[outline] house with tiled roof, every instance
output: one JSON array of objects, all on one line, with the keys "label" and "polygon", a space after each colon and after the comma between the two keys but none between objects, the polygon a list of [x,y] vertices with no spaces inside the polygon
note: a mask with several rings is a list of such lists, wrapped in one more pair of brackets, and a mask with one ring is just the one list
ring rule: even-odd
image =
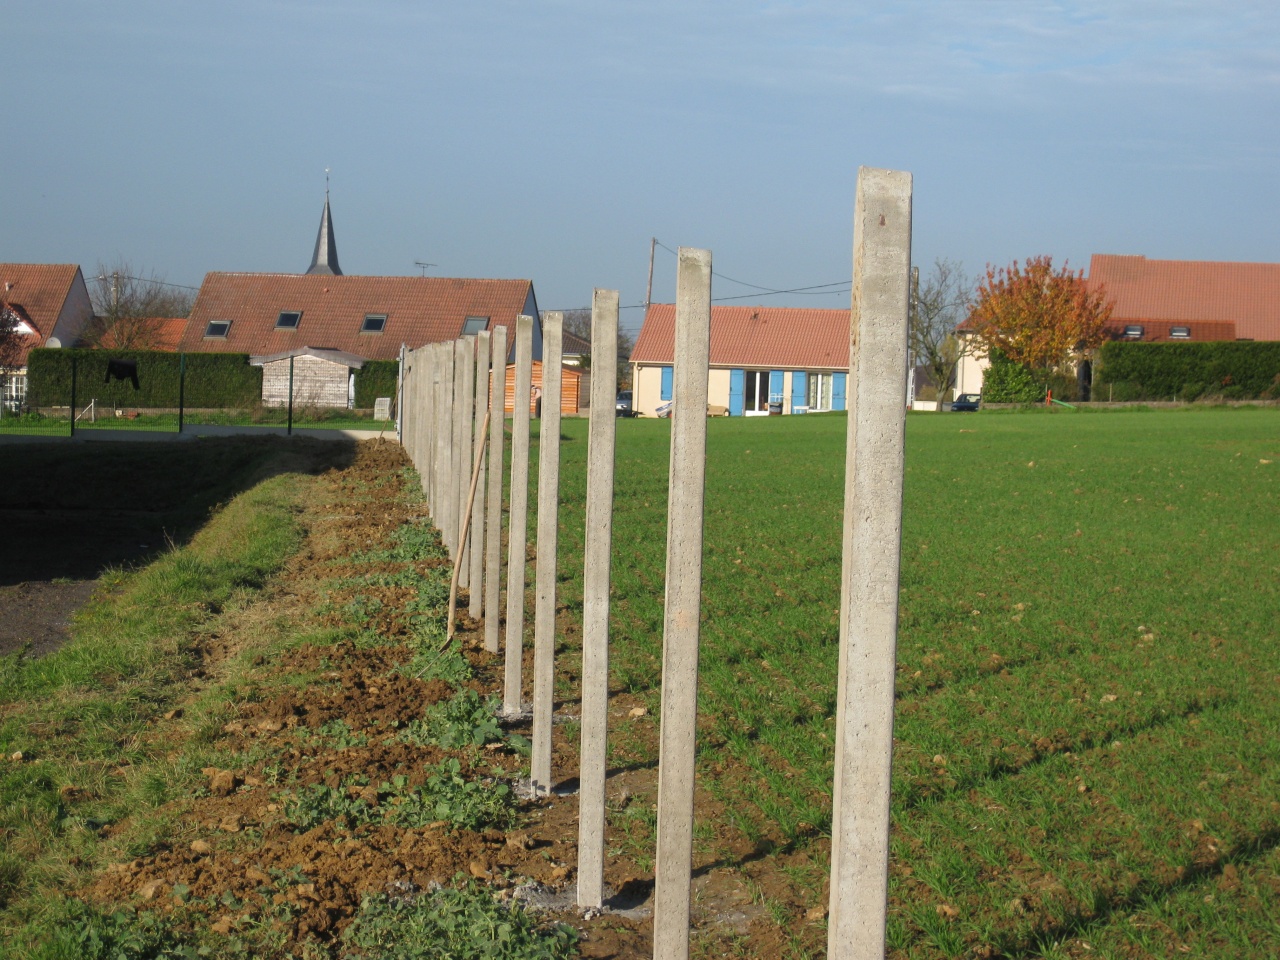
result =
[{"label": "house with tiled roof", "polygon": [[10,408],[20,405],[25,396],[27,355],[35,348],[54,345],[71,346],[76,343],[93,315],[88,289],[79,266],[72,264],[24,264],[2,263],[0,267],[0,314],[6,327],[14,332],[0,361],[5,406]]},{"label": "house with tiled roof", "polygon": [[[1091,292],[1103,289],[1113,311],[1107,328],[1110,339],[1153,342],[1221,341],[1226,340],[1280,340],[1280,264],[1231,262],[1155,260],[1139,255],[1093,254],[1085,282]],[[980,392],[987,358],[973,354],[964,358],[957,372],[957,392]]]},{"label": "house with tiled roof", "polygon": [[[787,414],[845,409],[849,360],[850,310],[779,307],[712,305],[711,315],[708,405],[713,413],[724,412],[731,416],[760,416],[771,412]],[[675,315],[674,304],[651,304],[631,355],[633,410],[649,417],[672,398]]]}]

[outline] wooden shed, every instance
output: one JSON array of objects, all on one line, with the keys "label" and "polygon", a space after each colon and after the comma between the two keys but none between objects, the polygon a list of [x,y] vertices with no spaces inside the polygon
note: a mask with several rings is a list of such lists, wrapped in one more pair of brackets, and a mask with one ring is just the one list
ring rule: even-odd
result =
[{"label": "wooden shed", "polygon": [[250,357],[250,365],[263,367],[262,402],[264,406],[286,406],[289,400],[290,364],[292,359],[293,397],[294,406],[329,408],[350,408],[354,406],[354,372],[363,366],[364,358],[338,350],[306,347],[277,354]]},{"label": "wooden shed", "polygon": [[[589,372],[577,367],[562,365],[562,384],[561,411],[562,415],[575,415],[586,409],[589,390]],[[515,364],[509,364],[506,369],[505,414],[509,416],[514,413]],[[532,384],[535,392],[540,393],[542,381],[542,361],[534,360],[532,366]],[[530,415],[536,415],[535,397],[530,396]]]}]

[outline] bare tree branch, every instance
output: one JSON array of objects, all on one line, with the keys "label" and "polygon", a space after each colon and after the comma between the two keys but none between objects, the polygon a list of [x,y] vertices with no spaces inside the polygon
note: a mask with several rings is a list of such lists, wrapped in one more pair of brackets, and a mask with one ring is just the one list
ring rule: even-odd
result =
[{"label": "bare tree branch", "polygon": [[943,410],[946,396],[953,384],[956,370],[963,357],[969,353],[968,338],[955,335],[956,328],[969,314],[972,303],[971,283],[959,264],[947,259],[938,259],[929,275],[921,279],[913,298],[911,319],[909,327],[909,347],[915,363],[926,368],[937,389],[938,410]]}]

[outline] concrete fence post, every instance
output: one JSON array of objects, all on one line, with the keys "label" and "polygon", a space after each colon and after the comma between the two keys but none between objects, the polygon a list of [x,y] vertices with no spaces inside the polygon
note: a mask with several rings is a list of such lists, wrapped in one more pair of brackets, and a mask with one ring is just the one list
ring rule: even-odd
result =
[{"label": "concrete fence post", "polygon": [[[464,521],[473,467],[473,428],[474,408],[475,342],[473,337],[465,337],[456,341],[456,351],[457,375],[460,380],[455,425],[459,455],[458,471],[456,478],[454,525],[460,531]],[[466,542],[457,542],[455,556],[460,563],[460,586],[468,588],[470,565]]]},{"label": "concrete fence post", "polygon": [[552,718],[554,703],[554,662],[559,488],[563,313],[558,311],[543,312],[542,399],[539,448],[537,547],[535,574],[535,604],[531,789],[535,796],[549,794],[552,787]]},{"label": "concrete fence post", "polygon": [[612,519],[614,492],[616,415],[615,411],[619,291],[596,289],[593,294],[591,340],[591,384],[584,555],[579,814],[577,901],[580,907],[601,907],[604,893],[603,876],[605,846],[609,637]]},{"label": "concrete fence post", "polygon": [[530,427],[530,396],[532,376],[532,348],[533,318],[521,314],[517,319],[516,330],[512,436],[512,458],[508,544],[507,606],[504,675],[504,714],[519,714],[522,708],[522,665],[526,568]]},{"label": "concrete fence post", "polygon": [[712,261],[710,251],[681,247],[678,252],[677,291],[664,630],[654,914],[654,960],[688,960],[689,938],[698,665],[700,624]]},{"label": "concrete fence post", "polygon": [[[469,476],[463,448],[463,420],[462,416],[463,398],[466,393],[464,370],[470,367],[470,357],[466,354],[464,340],[458,339],[450,343],[452,354],[453,386],[452,401],[450,407],[450,426],[451,434],[449,488],[447,492],[449,519],[448,533],[451,559],[457,560],[461,549],[458,539],[460,520],[460,498],[466,495],[459,491],[469,483],[463,479],[464,475]],[[469,417],[465,423],[466,431],[471,430]]]},{"label": "concrete fence post", "polygon": [[495,654],[499,651],[501,623],[501,548],[504,460],[506,369],[507,355],[507,329],[501,325],[493,329],[490,395],[489,401],[492,412],[490,420],[488,488],[487,520],[485,546],[486,573],[484,590],[485,650]]},{"label": "concrete fence post", "polygon": [[436,457],[433,488],[433,514],[436,526],[441,531],[443,544],[448,548],[451,542],[449,531],[451,526],[448,514],[450,477],[452,468],[452,429],[451,404],[453,392],[452,343],[436,344],[437,376],[437,398],[438,407],[434,421],[436,433],[435,442]]},{"label": "concrete fence post", "polygon": [[[470,558],[468,615],[473,619],[479,619],[483,608],[482,597],[485,551],[485,545],[487,450],[481,456],[480,467],[476,488],[468,548]],[[483,331],[476,335],[475,397],[474,402],[474,444],[480,447],[487,447],[488,437],[484,436],[485,416],[489,409],[490,384],[489,379],[491,340],[491,332]]]},{"label": "concrete fence post", "polygon": [[910,173],[862,167],[859,171],[855,206],[846,471],[828,945],[829,960],[881,960],[885,956],[893,712],[903,479],[912,201],[912,181]]}]

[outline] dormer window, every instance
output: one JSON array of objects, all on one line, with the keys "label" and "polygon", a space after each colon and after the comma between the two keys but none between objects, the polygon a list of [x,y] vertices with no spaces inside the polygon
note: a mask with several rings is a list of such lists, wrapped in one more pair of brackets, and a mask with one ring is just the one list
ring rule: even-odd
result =
[{"label": "dormer window", "polygon": [[1187,326],[1173,326],[1170,330],[1170,339],[1190,339],[1191,337],[1190,328]]},{"label": "dormer window", "polygon": [[1122,336],[1126,339],[1142,339],[1144,332],[1144,327],[1141,325],[1125,325]]},{"label": "dormer window", "polygon": [[301,315],[301,311],[281,311],[278,316],[277,321],[275,326],[277,330],[296,330],[299,326]]},{"label": "dormer window", "polygon": [[364,317],[361,329],[361,333],[379,334],[383,332],[387,319],[387,314],[369,314]]},{"label": "dormer window", "polygon": [[204,339],[226,339],[232,322],[228,320],[211,320],[207,325],[204,334]]},{"label": "dormer window", "polygon": [[489,321],[490,317],[473,317],[466,317],[461,334],[463,336],[474,335],[484,331],[488,328]]}]

